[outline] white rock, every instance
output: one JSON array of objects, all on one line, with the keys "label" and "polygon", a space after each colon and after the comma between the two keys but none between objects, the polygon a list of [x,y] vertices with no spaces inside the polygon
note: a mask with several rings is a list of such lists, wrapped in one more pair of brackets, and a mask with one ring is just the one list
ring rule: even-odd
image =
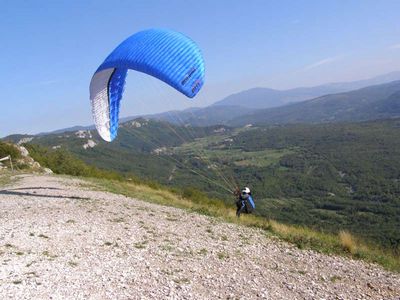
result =
[{"label": "white rock", "polygon": [[131,124],[133,127],[138,128],[142,127],[142,124],[141,123],[136,121],[132,121]]},{"label": "white rock", "polygon": [[43,168],[44,173],[47,174],[53,174],[53,171],[51,169],[47,168]]},{"label": "white rock", "polygon": [[87,138],[91,139],[92,138],[92,134],[91,134],[90,130],[80,130],[76,132],[75,131],[75,135],[79,138],[83,138],[81,139]]},{"label": "white rock", "polygon": [[29,156],[29,153],[27,149],[23,146],[18,146],[18,148],[22,156],[25,157]]},{"label": "white rock", "polygon": [[33,140],[33,137],[29,137],[25,138],[22,138],[19,142],[18,140],[17,145],[21,145],[22,144],[27,143]]},{"label": "white rock", "polygon": [[87,143],[83,145],[83,148],[86,149],[95,147],[97,144],[97,143],[90,139],[89,139]]}]

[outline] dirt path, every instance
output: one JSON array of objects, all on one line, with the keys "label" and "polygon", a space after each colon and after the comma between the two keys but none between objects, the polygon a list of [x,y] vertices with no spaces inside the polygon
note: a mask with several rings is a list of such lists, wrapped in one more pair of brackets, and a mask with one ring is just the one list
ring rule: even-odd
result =
[{"label": "dirt path", "polygon": [[260,230],[223,223],[211,218],[172,208],[155,205],[122,196],[90,190],[81,186],[80,181],[52,176],[40,176],[26,175],[18,183],[0,189],[0,299],[233,299],[400,299],[400,276],[361,262],[318,254],[311,251],[302,251],[268,236]]}]

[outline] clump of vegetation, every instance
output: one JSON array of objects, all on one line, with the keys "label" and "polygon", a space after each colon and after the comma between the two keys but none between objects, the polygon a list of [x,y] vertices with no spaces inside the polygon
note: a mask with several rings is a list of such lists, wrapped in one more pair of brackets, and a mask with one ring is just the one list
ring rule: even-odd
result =
[{"label": "clump of vegetation", "polygon": [[189,284],[190,282],[191,281],[187,278],[176,278],[178,279],[173,279],[173,281],[177,284]]},{"label": "clump of vegetation", "polygon": [[165,244],[159,247],[161,248],[161,249],[165,251],[169,251],[169,252],[174,250],[175,247],[173,245],[169,244]]},{"label": "clump of vegetation", "polygon": [[[12,166],[9,160],[1,161],[0,166],[2,164],[8,168],[9,170],[13,167],[15,172],[15,170],[21,170],[28,169],[31,167],[21,158],[23,158],[18,148],[13,144],[5,142],[0,141],[0,158],[6,157],[10,155],[11,156]],[[0,185],[5,184],[7,184],[11,182],[10,175],[12,174],[7,174],[7,172],[2,171],[2,173],[0,176]]]},{"label": "clump of vegetation", "polygon": [[46,256],[46,258],[47,256],[49,260],[53,260],[58,257],[57,255],[53,254],[52,254],[48,251],[46,250],[42,252],[42,255]]},{"label": "clump of vegetation", "polygon": [[224,260],[229,258],[229,255],[225,252],[219,252],[217,255],[217,256],[220,260]]},{"label": "clump of vegetation", "polygon": [[208,250],[204,248],[203,248],[199,250],[198,253],[198,254],[202,255],[206,255],[208,252]]},{"label": "clump of vegetation", "polygon": [[353,236],[349,233],[345,231],[340,231],[339,234],[339,238],[342,246],[344,250],[350,252],[348,253],[354,254],[357,248],[356,245],[356,243]]},{"label": "clump of vegetation", "polygon": [[207,228],[205,231],[208,233],[213,234],[213,232],[211,228]]},{"label": "clump of vegetation", "polygon": [[330,281],[334,283],[335,282],[340,281],[342,278],[339,276],[334,275],[334,277],[333,275],[330,279]]},{"label": "clump of vegetation", "polygon": [[102,170],[92,166],[87,165],[86,163],[76,157],[66,150],[62,149],[48,149],[44,147],[34,144],[25,144],[25,146],[29,152],[32,158],[38,162],[43,166],[51,169],[54,173],[59,174],[65,174],[69,175],[87,177],[102,178],[118,180],[122,180],[123,176],[118,174],[115,172]]},{"label": "clump of vegetation", "polygon": [[111,219],[108,221],[112,222],[119,223],[125,222],[125,219],[121,217],[117,218]]},{"label": "clump of vegetation", "polygon": [[2,142],[0,140],[0,158],[10,155],[11,155],[12,159],[17,159],[21,158],[21,154],[19,150],[13,145],[8,143]]},{"label": "clump of vegetation", "polygon": [[0,186],[3,186],[11,183],[12,179],[11,181],[11,171],[10,173],[6,172],[8,173],[4,173],[0,174]]},{"label": "clump of vegetation", "polygon": [[71,267],[75,267],[78,266],[78,263],[74,261],[69,261],[68,263]]},{"label": "clump of vegetation", "polygon": [[134,244],[134,247],[138,249],[142,249],[146,248],[147,241],[142,241],[144,242],[138,242]]}]

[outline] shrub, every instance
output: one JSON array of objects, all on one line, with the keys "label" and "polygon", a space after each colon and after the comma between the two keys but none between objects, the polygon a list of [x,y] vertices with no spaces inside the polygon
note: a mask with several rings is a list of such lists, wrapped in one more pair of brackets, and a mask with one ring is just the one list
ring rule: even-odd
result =
[{"label": "shrub", "polygon": [[16,159],[21,158],[21,155],[19,151],[14,145],[2,142],[0,142],[0,158],[10,155],[11,155],[12,159]]},{"label": "shrub", "polygon": [[90,177],[110,179],[118,180],[122,180],[123,176],[115,172],[102,170],[95,167],[89,165],[73,156],[72,154],[67,151],[63,149],[58,149],[54,150],[45,148],[41,146],[34,144],[26,144],[24,145],[30,153],[30,155],[44,167],[50,168],[54,173],[70,175],[77,176]]},{"label": "shrub", "polygon": [[342,246],[344,250],[352,254],[353,254],[356,252],[357,248],[356,243],[352,235],[349,233],[345,231],[340,231],[339,234],[339,239]]}]

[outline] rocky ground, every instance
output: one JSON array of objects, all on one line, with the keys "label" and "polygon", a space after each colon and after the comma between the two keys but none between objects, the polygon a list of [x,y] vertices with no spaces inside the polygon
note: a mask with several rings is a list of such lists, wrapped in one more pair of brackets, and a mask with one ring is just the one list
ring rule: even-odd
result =
[{"label": "rocky ground", "polygon": [[267,235],[263,231],[220,222],[216,219],[173,208],[160,206],[113,194],[90,190],[82,181],[47,175],[25,175],[12,185],[0,188],[0,299],[258,299],[400,299],[400,276],[383,270],[379,267],[360,262],[298,249]]}]

